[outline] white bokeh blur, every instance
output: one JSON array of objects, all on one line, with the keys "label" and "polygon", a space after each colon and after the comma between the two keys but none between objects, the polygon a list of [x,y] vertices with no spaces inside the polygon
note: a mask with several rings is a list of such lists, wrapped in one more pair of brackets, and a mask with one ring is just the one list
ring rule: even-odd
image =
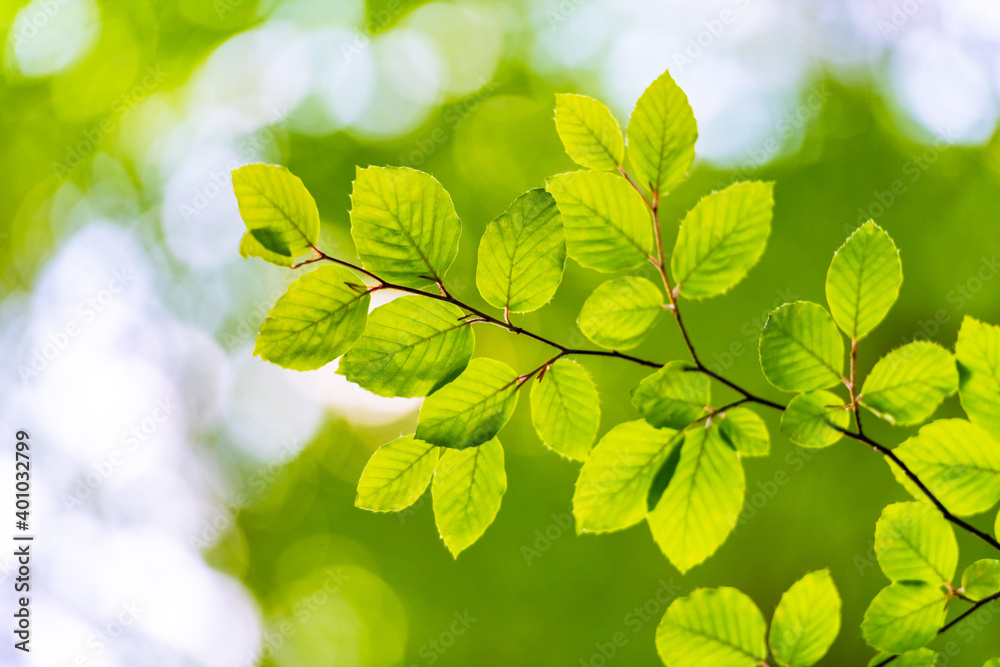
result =
[{"label": "white bokeh blur", "polygon": [[[386,30],[368,31],[363,0],[273,2],[260,25],[221,43],[181,88],[151,92],[122,122],[115,139],[93,162],[94,187],[85,193],[67,182],[51,202],[51,224],[62,235],[29,294],[6,294],[0,304],[0,434],[31,430],[36,542],[34,611],[37,616],[33,664],[63,667],[83,658],[101,666],[183,665],[244,667],[261,646],[264,623],[254,598],[239,583],[205,564],[199,539],[239,484],[220,473],[220,460],[236,457],[252,467],[287,461],[317,433],[329,411],[361,425],[382,423],[415,412],[420,401],[374,397],[326,369],[305,375],[280,369],[251,356],[254,332],[288,276],[258,264],[249,269],[235,252],[242,230],[228,170],[253,161],[283,161],[279,138],[290,132],[321,136],[343,130],[365,140],[391,139],[414,131],[441,104],[477,93],[492,81],[506,60],[523,58],[539,73],[605,99],[623,124],[644,87],[666,68],[687,92],[699,122],[698,159],[721,165],[742,165],[773,137],[787,150],[797,144],[780,122],[798,106],[817,71],[875,82],[915,139],[970,144],[988,141],[1000,116],[1000,5],[982,0],[711,0],[683,3],[562,0],[501,4],[434,2],[402,16],[388,11],[371,18]],[[90,0],[34,0],[18,13],[3,53],[7,74],[33,79],[56,75],[85,54],[102,27],[98,6]],[[325,613],[344,620],[341,630],[361,636],[366,620],[352,611],[350,596],[343,596]],[[146,197],[139,198],[114,160],[118,153],[136,165]],[[357,664],[355,635],[337,638],[337,664]],[[0,664],[25,664],[6,642],[0,645]],[[8,586],[14,559],[0,555],[0,585]],[[0,508],[13,497],[10,476],[0,476]],[[274,656],[284,665],[296,665],[293,646]],[[374,589],[388,588],[373,574],[357,575]],[[117,203],[118,216],[107,215],[109,197]],[[11,613],[4,595],[0,613]]]}]

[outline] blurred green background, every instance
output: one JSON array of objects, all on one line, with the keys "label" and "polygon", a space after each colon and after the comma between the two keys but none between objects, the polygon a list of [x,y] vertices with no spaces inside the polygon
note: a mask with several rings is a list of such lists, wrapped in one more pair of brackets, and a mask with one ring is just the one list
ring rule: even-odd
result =
[{"label": "blurred green background", "polygon": [[[782,399],[760,375],[755,340],[769,310],[788,300],[824,301],[824,278],[831,255],[857,225],[873,216],[900,246],[905,278],[899,303],[858,351],[862,372],[892,348],[921,336],[951,347],[964,315],[1000,324],[1000,139],[995,136],[1000,32],[988,3],[922,4],[912,13],[890,3],[693,3],[625,8],[589,0],[544,3],[284,2],[259,0],[3,3],[5,79],[0,83],[0,325],[5,345],[5,421],[58,399],[21,370],[52,327],[33,323],[40,305],[59,296],[38,287],[61,251],[93,225],[110,225],[135,240],[162,312],[201,336],[228,369],[252,365],[249,341],[288,274],[236,254],[240,225],[224,173],[238,162],[280,162],[302,178],[319,202],[326,251],[353,259],[347,200],[356,165],[408,165],[433,173],[451,194],[464,225],[460,255],[449,274],[453,294],[483,308],[474,283],[476,251],[483,228],[517,196],[551,174],[576,168],[562,151],[553,122],[554,92],[580,92],[607,99],[624,126],[634,98],[666,66],[688,91],[700,123],[699,159],[690,179],[661,205],[665,242],[670,248],[679,218],[703,195],[739,178],[776,181],[773,232],[761,264],[727,296],[681,306],[697,348],[714,369],[767,397]],[[843,629],[824,665],[864,664],[871,655],[857,631],[866,604],[886,583],[870,553],[875,522],[885,504],[907,498],[880,457],[853,441],[813,453],[794,447],[778,433],[776,415],[762,410],[774,434],[771,457],[746,461],[748,499],[742,523],[714,557],[682,578],[660,554],[644,525],[607,536],[575,536],[568,515],[578,465],[544,449],[531,427],[526,396],[500,437],[507,453],[508,489],[498,518],[477,544],[454,561],[437,535],[428,497],[402,514],[376,515],[353,507],[357,478],[374,448],[415,427],[417,406],[351,393],[327,367],[313,378],[268,385],[285,371],[231,372],[213,418],[182,426],[168,443],[193,455],[182,467],[202,502],[170,536],[251,593],[240,601],[258,621],[241,625],[241,656],[177,647],[149,620],[94,664],[385,665],[658,665],[653,638],[667,598],[701,586],[736,585],[769,615],[783,590],[808,571],[829,567],[844,599]],[[570,264],[554,302],[517,322],[566,344],[584,345],[574,320],[586,295],[607,277]],[[613,360],[586,359],[602,391],[602,431],[637,416],[627,395],[645,371]],[[951,665],[977,666],[1000,651],[1000,622],[986,612],[933,646],[959,650]],[[546,358],[547,349],[486,326],[476,329],[476,350],[527,371]],[[88,512],[106,525],[122,521],[112,507],[133,502],[104,486],[80,510],[49,509],[51,530]],[[665,319],[635,354],[664,362],[686,356],[674,323]],[[197,414],[200,390],[218,380],[211,367],[174,360],[174,387],[195,396],[184,414]],[[72,462],[51,460],[54,495],[68,490],[105,452],[99,443]],[[868,419],[869,430],[881,442],[897,444],[911,433]],[[989,555],[983,546],[960,536],[964,564]],[[65,401],[90,391],[90,378],[76,375]],[[144,345],[141,326],[119,340],[127,347]],[[93,268],[81,261],[64,269],[84,280]],[[277,449],[286,431],[296,433],[285,456]],[[70,664],[71,651],[49,654],[53,664]],[[134,589],[160,572],[142,568]],[[961,414],[953,397],[938,416]],[[47,593],[74,599],[75,591],[52,587]],[[77,609],[80,623],[103,624],[97,619]],[[108,413],[88,412],[80,421],[105,419]],[[226,627],[226,609],[210,622]]]}]

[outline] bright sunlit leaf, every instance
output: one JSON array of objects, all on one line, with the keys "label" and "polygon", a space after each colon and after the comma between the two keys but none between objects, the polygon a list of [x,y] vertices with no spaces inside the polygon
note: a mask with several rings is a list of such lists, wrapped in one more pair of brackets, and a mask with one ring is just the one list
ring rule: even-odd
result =
[{"label": "bright sunlit leaf", "polygon": [[768,429],[762,418],[755,411],[742,407],[729,408],[723,413],[716,413],[711,420],[718,425],[721,437],[742,456],[767,456],[770,451],[770,438]]},{"label": "bright sunlit leaf", "polygon": [[710,403],[710,382],[707,376],[699,372],[689,363],[674,360],[665,365],[654,373],[644,378],[636,388],[632,390],[632,402],[641,415],[653,426],[677,429],[683,428],[703,415]]},{"label": "bright sunlit leaf", "polygon": [[762,614],[754,602],[742,592],[733,588],[724,587],[713,589],[696,589],[688,597],[675,600],[670,606],[657,628],[656,644],[660,657],[668,667],[753,667],[764,662],[767,655],[765,640],[766,624]]},{"label": "bright sunlit leaf", "polygon": [[587,168],[602,171],[614,171],[622,164],[624,156],[624,141],[620,127],[606,106],[597,100],[583,95],[556,94],[555,119],[556,129],[568,155],[578,164]]},{"label": "bright sunlit leaf", "polygon": [[255,163],[232,170],[233,186],[241,216],[248,231],[239,249],[244,256],[257,256],[280,265],[289,266],[291,259],[308,253],[319,242],[320,220],[316,203],[302,182],[285,167]]},{"label": "bright sunlit leaf", "polygon": [[365,332],[352,348],[341,358],[337,372],[358,385],[380,396],[395,397],[425,396],[458,376],[471,359],[474,347],[474,335],[461,309],[450,304],[417,296],[398,298],[371,311]]},{"label": "bright sunlit leaf", "polygon": [[565,358],[558,360],[546,370],[541,380],[533,382],[530,395],[530,401],[533,425],[545,444],[562,455],[579,460],[586,459],[597,432],[600,420],[600,407],[597,387],[587,371],[577,362]]},{"label": "bright sunlit leaf", "polygon": [[822,307],[814,303],[801,301],[786,304],[773,311],[769,316],[760,336],[760,356],[763,373],[770,383],[780,389],[788,391],[808,391],[832,386],[841,381],[844,353],[843,340],[832,318]]},{"label": "bright sunlit leaf", "polygon": [[[1000,498],[1000,443],[990,434],[976,425],[962,419],[942,419],[923,426],[918,433],[896,448],[895,452],[952,513],[961,516],[976,514],[990,509]],[[918,499],[922,500],[925,496],[898,468],[889,463],[899,481]]]},{"label": "bright sunlit leaf", "polygon": [[922,581],[904,581],[893,583],[878,593],[867,610],[861,626],[862,635],[874,648],[891,653],[900,653],[922,647],[933,639],[944,623],[946,612],[946,597],[939,587]]},{"label": "bright sunlit leaf", "polygon": [[868,221],[855,231],[834,255],[827,275],[826,286],[826,296],[833,318],[842,331],[853,339],[861,339],[878,324],[882,321],[897,298],[902,280],[902,270],[897,248],[888,234],[872,221]]},{"label": "bright sunlit leaf", "polygon": [[461,225],[450,196],[436,179],[426,173],[403,167],[370,167],[357,169],[351,199],[351,231],[358,253],[366,269],[375,273],[385,281],[409,287],[422,287],[441,280],[457,255]]},{"label": "bright sunlit leaf", "polygon": [[781,418],[780,429],[789,439],[801,446],[815,448],[825,447],[835,443],[844,435],[837,428],[845,429],[849,425],[850,415],[843,405],[844,401],[836,395],[827,391],[820,390],[799,394],[790,401]]},{"label": "bright sunlit leaf", "polygon": [[905,425],[918,423],[931,416],[943,399],[957,390],[959,378],[954,358],[950,352],[933,343],[925,341],[915,341],[893,350],[877,362],[863,385],[861,396],[861,404],[892,423]]},{"label": "bright sunlit leaf", "polygon": [[564,222],[568,255],[583,266],[604,272],[610,272],[634,268],[648,261],[648,257],[655,254],[651,215],[641,196],[620,176],[608,173],[580,171],[551,176],[547,180],[547,191],[555,198]]},{"label": "bright sunlit leaf", "polygon": [[956,348],[956,355],[960,376],[959,394],[962,405],[971,421],[995,434],[1000,432],[1000,327],[981,322],[966,315],[959,332]]},{"label": "bright sunlit leaf", "polygon": [[769,634],[769,644],[772,653],[779,664],[791,667],[809,667],[820,661],[827,652],[839,633],[841,604],[840,597],[828,569],[807,574],[784,593],[775,611]]},{"label": "bright sunlit leaf", "polygon": [[622,350],[634,348],[642,342],[663,313],[664,298],[662,292],[650,281],[644,278],[628,276],[603,283],[586,299],[577,321],[583,334],[594,343],[607,349]]},{"label": "bright sunlit leaf", "polygon": [[436,467],[432,484],[432,496],[435,518],[438,530],[446,545],[454,557],[477,541],[496,517],[507,486],[503,449],[498,439],[492,439],[480,445],[461,450],[447,449],[441,455]]},{"label": "bright sunlit leaf", "polygon": [[654,479],[673,451],[680,446],[682,437],[671,429],[657,429],[640,420],[617,425],[601,438],[583,465],[576,483],[573,499],[573,507],[578,532],[604,532],[622,529],[641,521],[647,513],[647,497]]},{"label": "bright sunlit leaf", "polygon": [[770,230],[773,205],[773,184],[761,182],[740,182],[702,198],[683,219],[671,259],[671,267],[676,286],[682,296],[690,298],[704,298],[724,293],[738,283],[759,260],[763,253]]},{"label": "bright sunlit leaf", "polygon": [[628,156],[637,181],[643,188],[665,195],[686,179],[688,171],[693,161],[695,145],[698,135],[697,125],[686,95],[667,72],[663,72],[640,96],[627,126]]},{"label": "bright sunlit leaf", "polygon": [[439,446],[456,449],[462,449],[479,445],[493,438],[510,418],[517,403],[518,376],[510,367],[500,361],[484,358],[478,358],[471,361],[463,372],[452,382],[425,399],[419,414],[416,437]]},{"label": "bright sunlit leaf", "polygon": [[663,552],[680,572],[684,573],[713,554],[733,530],[742,507],[745,488],[745,477],[738,455],[723,439],[717,426],[708,427],[696,426],[686,431],[679,462],[670,482],[659,501],[647,518],[653,536]]},{"label": "bright sunlit leaf", "polygon": [[362,281],[350,270],[337,266],[323,266],[302,276],[290,285],[287,291],[269,312],[257,337],[254,353],[261,358],[286,368],[302,371],[318,369],[346,352],[365,330],[370,296]]},{"label": "bright sunlit leaf", "polygon": [[374,511],[398,511],[410,506],[422,495],[430,482],[439,458],[439,448],[416,439],[408,434],[378,448],[368,461],[358,484],[358,494],[355,502],[356,506]]},{"label": "bright sunlit leaf", "polygon": [[561,217],[552,196],[542,189],[534,189],[517,198],[504,213],[489,224],[480,242],[476,280],[478,288],[484,299],[493,306],[515,312],[532,311],[542,307],[552,298],[561,282],[566,258],[565,234]]},{"label": "bright sunlit leaf", "polygon": [[963,593],[969,598],[975,601],[979,601],[1000,593],[1000,560],[994,559],[981,559],[968,566],[963,573],[961,583]]},{"label": "bright sunlit leaf", "polygon": [[874,550],[882,571],[891,581],[918,580],[938,585],[951,582],[957,566],[959,553],[954,531],[937,509],[925,502],[906,502],[890,505],[884,509],[876,525]]}]

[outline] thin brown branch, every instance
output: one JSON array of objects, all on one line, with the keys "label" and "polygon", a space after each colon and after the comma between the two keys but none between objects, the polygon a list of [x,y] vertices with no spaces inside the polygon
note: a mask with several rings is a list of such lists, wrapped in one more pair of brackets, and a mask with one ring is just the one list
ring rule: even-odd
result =
[{"label": "thin brown branch", "polygon": [[[447,291],[440,280],[436,281],[439,293],[427,292],[420,289],[387,282],[375,274],[357,265],[328,255],[313,247],[318,256],[303,263],[327,260],[354,270],[370,278],[377,283],[369,290],[389,289],[422,296],[452,304],[466,311],[466,323],[489,323],[515,334],[526,336],[558,350],[556,355],[530,373],[517,379],[521,385],[563,356],[587,356],[615,358],[652,368],[661,368],[662,364],[612,350],[589,350],[567,347],[533,332],[492,316],[456,298]],[[650,258],[659,269],[673,307],[673,313],[695,365],[694,371],[702,373],[740,394],[741,398],[725,407],[751,402],[784,412],[786,406],[757,395],[708,368],[700,361],[680,314],[662,259],[662,246],[657,232],[658,257]],[[951,513],[908,466],[890,449],[868,438],[861,430],[856,416],[859,432],[834,427],[846,436],[868,445],[891,461],[914,483],[948,521],[981,539],[1000,551],[1000,543],[986,532],[980,530]],[[848,385],[851,391],[853,407],[857,410],[854,389],[856,345],[852,345],[851,379]],[[659,227],[656,212],[657,199],[654,193],[651,210],[655,227]]]}]

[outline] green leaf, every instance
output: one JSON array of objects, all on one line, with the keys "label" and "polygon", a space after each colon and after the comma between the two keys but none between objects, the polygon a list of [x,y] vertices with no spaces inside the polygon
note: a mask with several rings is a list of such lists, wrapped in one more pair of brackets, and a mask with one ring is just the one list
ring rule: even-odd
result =
[{"label": "green leaf", "polygon": [[244,233],[239,246],[239,253],[243,258],[258,257],[275,265],[288,268],[292,266],[295,262],[295,258],[287,255],[282,255],[271,251],[266,248],[248,231]]},{"label": "green leaf", "polygon": [[578,164],[587,168],[602,171],[615,171],[622,164],[624,157],[624,140],[619,125],[606,106],[597,100],[587,96],[568,94],[556,94],[555,120],[557,132],[569,156]]},{"label": "green leaf", "polygon": [[1000,657],[996,658],[992,658],[985,663],[983,667],[1000,667]]},{"label": "green leaf", "polygon": [[801,446],[815,448],[822,448],[836,443],[844,435],[835,427],[848,428],[850,417],[843,405],[843,400],[833,393],[820,390],[797,395],[789,403],[781,418],[780,427],[783,434],[795,443]]},{"label": "green leaf", "polygon": [[962,406],[971,421],[993,433],[1000,432],[1000,327],[980,322],[966,315],[959,332],[956,348],[956,355],[960,377],[959,393]]},{"label": "green leaf", "polygon": [[647,518],[653,537],[667,557],[682,574],[702,562],[715,552],[734,528],[742,506],[745,488],[744,473],[737,454],[722,438],[717,426],[707,428],[698,426],[686,431],[677,469],[659,502]]},{"label": "green leaf", "polygon": [[439,458],[439,448],[416,439],[408,434],[378,448],[368,461],[358,484],[358,494],[354,504],[358,507],[380,512],[401,510],[413,504],[423,493],[430,482]]},{"label": "green leaf", "polygon": [[287,258],[292,256],[291,248],[287,239],[276,229],[272,227],[265,227],[267,228],[254,229],[247,232],[255,240],[268,251],[282,257]]},{"label": "green leaf", "polygon": [[763,253],[770,230],[773,205],[773,184],[761,182],[742,182],[732,184],[723,190],[706,196],[687,214],[681,224],[671,260],[672,273],[676,282],[676,292],[690,298],[704,298],[724,293],[738,283],[758,261]]},{"label": "green leaf", "polygon": [[664,310],[662,292],[650,281],[644,278],[627,276],[602,283],[586,300],[581,310],[578,321],[581,331],[589,340],[602,347],[617,350],[631,349],[640,344],[655,324]]},{"label": "green leaf", "polygon": [[642,380],[638,386],[631,392],[632,402],[641,415],[653,426],[680,429],[685,427],[703,415],[710,403],[710,382],[708,376],[696,371],[694,366],[686,362],[672,361]]},{"label": "green leaf", "polygon": [[768,429],[762,418],[755,412],[747,408],[735,407],[712,416],[713,422],[719,425],[721,438],[742,456],[767,456],[770,451],[770,442]]},{"label": "green leaf", "polygon": [[436,468],[432,485],[432,496],[435,518],[438,530],[446,545],[454,557],[477,541],[497,516],[507,485],[503,450],[499,440],[493,439],[481,445],[460,450],[448,449],[441,456]]},{"label": "green leaf", "polygon": [[782,390],[803,392],[833,386],[841,381],[844,351],[843,341],[832,319],[825,309],[815,303],[799,301],[782,305],[770,314],[761,333],[760,344],[760,356],[763,373],[771,384]]},{"label": "green leaf", "polygon": [[933,343],[925,341],[915,341],[896,349],[877,362],[863,385],[860,403],[889,422],[904,425],[915,424],[931,416],[943,399],[956,391],[958,387],[958,375],[954,358],[949,351]]},{"label": "green leaf", "polygon": [[532,422],[539,436],[548,447],[569,458],[580,460],[586,459],[597,432],[600,420],[600,406],[597,388],[587,371],[577,362],[564,358],[556,361],[544,373],[543,377],[533,384],[530,395]]},{"label": "green leaf", "polygon": [[962,592],[969,598],[975,601],[980,601],[1000,593],[1000,560],[992,559],[982,559],[976,561],[967,567],[962,576]]},{"label": "green leaf", "polygon": [[416,437],[436,445],[456,449],[462,449],[479,445],[493,438],[510,418],[517,404],[518,375],[510,367],[500,361],[484,358],[478,358],[471,361],[463,372],[452,382],[425,399],[419,414]]},{"label": "green leaf", "polygon": [[255,163],[232,170],[233,185],[241,216],[248,230],[240,246],[241,254],[257,256],[286,267],[291,264],[291,259],[309,252],[318,242],[320,230],[320,217],[314,200],[300,179],[292,174],[285,167]]},{"label": "green leaf", "polygon": [[766,625],[762,614],[750,598],[736,588],[722,587],[714,589],[696,589],[686,598],[679,598],[670,605],[657,628],[656,644],[659,655],[667,667],[753,667],[765,661],[767,654],[765,641]]},{"label": "green leaf", "polygon": [[778,663],[790,667],[808,667],[818,662],[827,652],[839,633],[840,625],[841,600],[828,569],[807,574],[784,593],[775,611],[769,634],[769,643],[773,655]]},{"label": "green leaf", "polygon": [[351,197],[351,232],[364,267],[388,282],[416,288],[441,280],[457,255],[461,226],[451,198],[438,181],[428,174],[408,168],[396,167],[358,167]]},{"label": "green leaf", "polygon": [[[945,419],[933,422],[921,428],[917,435],[907,440],[894,451],[951,512],[959,516],[965,516],[983,512],[991,508],[1000,498],[1000,444],[989,433],[972,423],[959,419]],[[898,480],[918,499],[924,499],[924,495],[896,466],[889,464]]]},{"label": "green leaf", "polygon": [[341,359],[337,372],[358,385],[380,396],[395,397],[425,396],[457,377],[468,364],[474,350],[474,334],[461,309],[451,304],[414,295],[397,298],[371,312],[365,332],[357,342]]},{"label": "green leaf", "polygon": [[476,282],[482,297],[493,306],[515,312],[533,311],[545,305],[554,295],[562,279],[566,257],[565,231],[554,199],[542,189],[534,189],[517,198],[504,213],[489,224],[480,242]]},{"label": "green leaf", "polygon": [[577,532],[605,532],[623,529],[641,521],[647,512],[647,497],[653,480],[673,450],[679,447],[682,436],[671,429],[655,429],[644,421],[638,420],[617,425],[602,437],[581,468],[575,487],[573,506]]},{"label": "green leaf", "polygon": [[555,198],[564,222],[568,254],[583,266],[604,272],[610,272],[638,267],[648,260],[655,252],[650,211],[640,195],[622,177],[608,173],[580,171],[551,176],[546,182],[548,192]]},{"label": "green leaf", "polygon": [[883,511],[876,525],[874,551],[883,572],[891,581],[910,580],[926,581],[938,585],[951,582],[957,566],[959,551],[954,533],[950,525],[933,506],[925,502],[904,502],[887,506]]},{"label": "green leaf", "polygon": [[261,358],[286,368],[302,371],[318,369],[346,352],[365,330],[370,297],[366,287],[351,270],[337,266],[323,266],[298,278],[268,313],[257,338],[254,353]]},{"label": "green leaf", "polygon": [[994,533],[998,540],[1000,540],[1000,512],[998,512],[995,523],[994,529]]},{"label": "green leaf", "polygon": [[921,647],[933,639],[944,623],[946,614],[946,598],[937,586],[920,581],[894,583],[880,591],[876,596],[866,612],[861,628],[864,637],[874,648],[891,653],[900,653]]},{"label": "green leaf", "polygon": [[853,339],[861,339],[883,320],[897,298],[902,280],[902,270],[897,248],[887,233],[872,221],[868,221],[855,231],[834,255],[826,278],[826,296],[833,318],[842,331]]},{"label": "green leaf", "polygon": [[638,100],[627,127],[628,149],[629,160],[634,170],[636,180],[645,188],[663,195],[685,180],[694,157],[695,144],[698,134],[696,122],[690,105],[684,92],[673,80],[668,72],[664,72],[645,91]]},{"label": "green leaf", "polygon": [[[921,648],[912,651],[908,651],[899,655],[892,663],[893,667],[935,667],[937,664],[938,653],[926,648]],[[869,667],[874,667],[881,664],[893,655],[883,652],[878,652],[869,663]]]}]

